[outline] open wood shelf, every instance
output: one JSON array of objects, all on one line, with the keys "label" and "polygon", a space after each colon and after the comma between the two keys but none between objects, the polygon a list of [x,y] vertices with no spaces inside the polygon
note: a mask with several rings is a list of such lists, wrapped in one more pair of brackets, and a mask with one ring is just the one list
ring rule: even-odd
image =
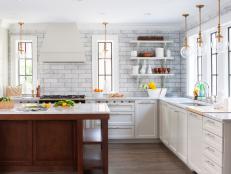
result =
[{"label": "open wood shelf", "polygon": [[134,60],[172,60],[175,58],[171,57],[132,57],[129,59]]},{"label": "open wood shelf", "polygon": [[103,164],[101,154],[101,146],[97,146],[85,145],[84,148],[84,169],[85,171],[89,171],[97,169],[103,169]]},{"label": "open wood shelf", "polygon": [[165,43],[163,44],[169,43],[173,43],[173,41],[171,40],[164,40],[160,41],[146,40],[133,40],[129,42],[132,43],[138,43],[136,44],[143,43],[158,43],[156,44],[161,43]]},{"label": "open wood shelf", "polygon": [[172,76],[175,74],[132,74],[133,77],[141,78],[144,77],[165,77]]},{"label": "open wood shelf", "polygon": [[83,140],[84,144],[101,144],[102,142],[101,129],[99,128],[85,128],[83,131]]}]

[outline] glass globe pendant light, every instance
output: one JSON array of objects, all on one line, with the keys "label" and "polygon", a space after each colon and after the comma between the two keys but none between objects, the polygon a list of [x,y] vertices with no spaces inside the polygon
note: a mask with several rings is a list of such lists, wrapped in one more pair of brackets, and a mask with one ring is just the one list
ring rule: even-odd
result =
[{"label": "glass globe pendant light", "polygon": [[218,0],[218,23],[216,35],[217,43],[217,49],[218,53],[220,53],[224,51],[224,46],[222,33],[221,26],[221,0]]},{"label": "glass globe pendant light", "polygon": [[181,50],[181,56],[184,58],[188,58],[190,54],[190,48],[188,44],[187,28],[187,17],[190,15],[186,13],[182,15],[185,19],[185,34],[183,46]]}]

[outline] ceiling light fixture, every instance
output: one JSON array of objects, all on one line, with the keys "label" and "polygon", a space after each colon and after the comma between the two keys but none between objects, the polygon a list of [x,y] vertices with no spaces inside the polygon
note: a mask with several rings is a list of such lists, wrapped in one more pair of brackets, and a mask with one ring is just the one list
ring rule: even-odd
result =
[{"label": "ceiling light fixture", "polygon": [[18,22],[19,26],[19,41],[18,50],[21,55],[24,51],[23,48],[23,42],[22,38],[23,34],[23,28],[24,22]]},{"label": "ceiling light fixture", "polygon": [[202,26],[201,11],[203,7],[204,9],[204,5],[200,4],[195,6],[199,9],[199,31],[197,41],[199,47],[202,47],[203,40],[202,37],[201,24]]},{"label": "ceiling light fixture", "polygon": [[187,29],[187,17],[190,15],[186,13],[182,15],[185,19],[185,35],[183,43],[183,46],[181,50],[181,56],[184,58],[188,58],[190,50],[190,48],[188,44],[188,40]]},{"label": "ceiling light fixture", "polygon": [[221,0],[218,0],[218,24],[217,28],[216,37],[219,44],[222,40],[223,36],[222,37],[221,24]]}]

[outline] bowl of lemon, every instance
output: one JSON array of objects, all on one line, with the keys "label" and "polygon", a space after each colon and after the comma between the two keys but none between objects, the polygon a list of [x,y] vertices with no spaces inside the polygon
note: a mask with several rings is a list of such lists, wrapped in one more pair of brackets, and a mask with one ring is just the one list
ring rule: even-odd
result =
[{"label": "bowl of lemon", "polygon": [[68,109],[73,108],[75,104],[75,102],[71,100],[62,100],[58,101],[54,103],[54,107],[59,110]]}]

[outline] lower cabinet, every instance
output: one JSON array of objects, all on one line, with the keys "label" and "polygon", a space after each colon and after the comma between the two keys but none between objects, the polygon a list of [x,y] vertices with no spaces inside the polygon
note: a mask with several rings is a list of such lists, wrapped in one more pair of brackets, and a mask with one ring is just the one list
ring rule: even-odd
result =
[{"label": "lower cabinet", "polygon": [[[105,102],[107,103],[111,113],[110,112],[109,127],[109,139],[151,139],[158,138],[157,119],[157,100],[151,100],[147,99],[149,100],[117,100],[97,101],[97,100],[94,102]],[[95,125],[96,127],[100,127],[100,122],[95,121]]]},{"label": "lower cabinet", "polygon": [[160,102],[159,110],[160,116],[159,114],[160,126],[160,138],[163,143],[171,150],[183,161],[187,164],[187,151],[188,145],[187,141],[188,126],[187,122],[188,118],[187,112],[185,110],[175,107],[163,102]]},{"label": "lower cabinet", "polygon": [[188,115],[188,164],[190,167],[192,169],[198,173],[201,174],[203,170],[203,157],[202,153],[203,149],[203,143],[202,120],[202,116],[200,115],[189,112]]},{"label": "lower cabinet", "polygon": [[135,117],[136,122],[135,123],[135,134],[136,138],[157,138],[157,102],[153,100],[146,100],[144,101],[138,101],[136,102]]}]

